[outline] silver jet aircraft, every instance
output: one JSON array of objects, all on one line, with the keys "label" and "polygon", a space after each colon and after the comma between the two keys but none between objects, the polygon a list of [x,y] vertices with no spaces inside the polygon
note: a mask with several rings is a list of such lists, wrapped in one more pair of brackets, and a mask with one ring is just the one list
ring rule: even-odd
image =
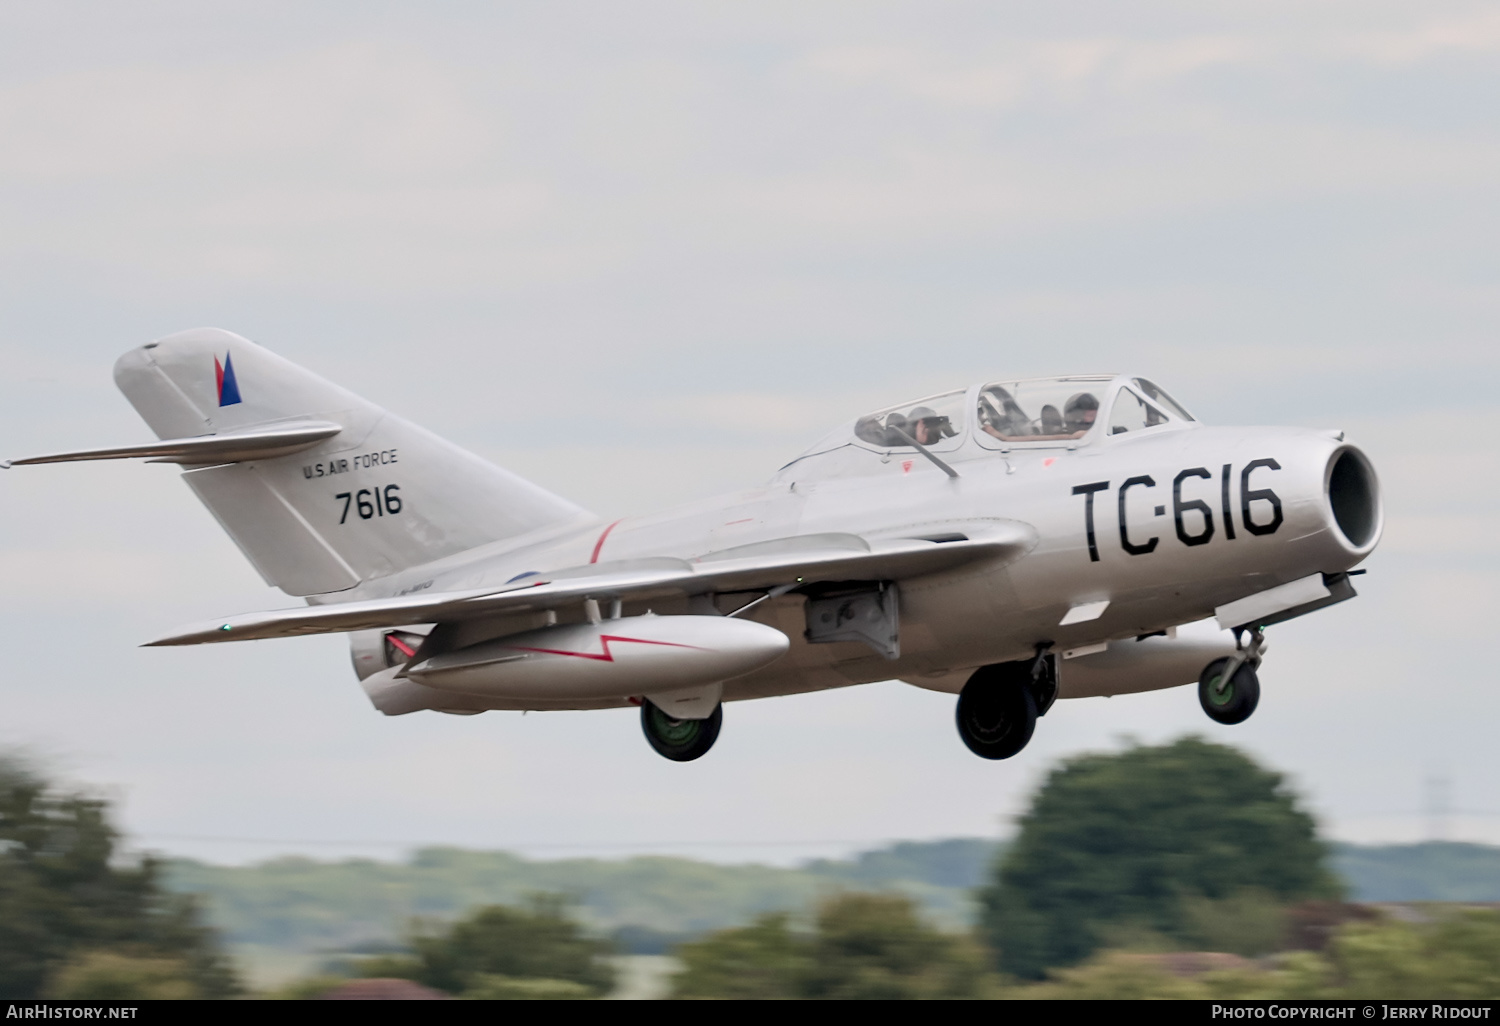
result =
[{"label": "silver jet aircraft", "polygon": [[386,715],[639,706],[646,740],[665,758],[686,762],[707,753],[720,731],[723,703],[894,679],[955,695],[958,735],[977,756],[1003,760],[1021,751],[1056,699],[1123,694],[1196,683],[1203,710],[1218,723],[1240,723],[1256,710],[1265,627],[1353,597],[1351,570],[1375,548],[1383,526],[1378,484],[1371,462],[1338,431],[1204,426],[1151,380],[1111,375],[992,381],[874,411],[834,430],[758,488],[644,516],[607,522],[230,332],[199,328],[130,350],[115,364],[115,382],[161,441],[14,460],[15,464],[126,458],[182,464],[182,477],[268,583],[307,601],[305,606],[231,617],[171,632],[150,645],[185,645],[327,633],[348,633],[355,670],[374,706]]}]

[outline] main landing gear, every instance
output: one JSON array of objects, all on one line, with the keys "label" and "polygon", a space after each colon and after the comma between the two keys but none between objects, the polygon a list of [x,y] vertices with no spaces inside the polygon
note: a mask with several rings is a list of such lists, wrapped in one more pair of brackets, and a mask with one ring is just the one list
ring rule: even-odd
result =
[{"label": "main landing gear", "polygon": [[958,731],[967,748],[982,758],[996,760],[1008,758],[1020,752],[1031,739],[1037,717],[1045,714],[1057,697],[1058,681],[1055,656],[1046,653],[1050,645],[1040,645],[1035,659],[984,666],[975,671],[960,693],[956,713]]},{"label": "main landing gear", "polygon": [[641,699],[641,727],[650,745],[657,753],[670,760],[680,762],[692,761],[707,753],[716,741],[722,725],[722,703],[716,706],[707,718],[700,720],[672,718],[648,699]]},{"label": "main landing gear", "polygon": [[1204,669],[1199,681],[1199,699],[1203,709],[1210,718],[1221,724],[1230,725],[1241,723],[1250,717],[1258,706],[1260,691],[1257,671],[1266,647],[1262,631],[1257,627],[1251,629],[1249,644],[1242,643],[1239,630],[1235,632],[1239,650],[1234,656],[1217,659]]}]

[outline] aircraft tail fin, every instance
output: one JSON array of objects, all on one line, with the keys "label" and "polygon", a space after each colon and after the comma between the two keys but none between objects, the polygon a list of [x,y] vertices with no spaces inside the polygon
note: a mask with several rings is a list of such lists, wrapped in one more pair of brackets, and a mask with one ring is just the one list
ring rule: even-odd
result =
[{"label": "aircraft tail fin", "polygon": [[113,458],[162,450],[171,461],[187,464],[183,477],[268,583],[298,597],[340,591],[362,582],[485,544],[548,527],[592,519],[581,508],[476,456],[233,333],[209,327],[175,334],[129,351],[115,364],[115,382],[158,437],[173,444],[63,455],[57,458]]}]

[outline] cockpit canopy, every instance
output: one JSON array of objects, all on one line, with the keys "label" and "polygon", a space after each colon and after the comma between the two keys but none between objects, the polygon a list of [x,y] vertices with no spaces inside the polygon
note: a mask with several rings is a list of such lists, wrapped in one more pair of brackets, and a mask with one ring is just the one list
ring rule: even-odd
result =
[{"label": "cockpit canopy", "polygon": [[959,390],[883,409],[862,417],[855,423],[854,434],[859,440],[881,448],[912,447],[914,442],[934,451],[944,451],[958,446],[965,424],[966,390]]},{"label": "cockpit canopy", "polygon": [[1100,410],[1100,395],[1104,393],[1111,379],[1107,377],[1080,377],[994,382],[981,386],[978,392],[976,415],[979,430],[990,438],[1004,442],[1066,441],[1080,439],[1094,427]]},{"label": "cockpit canopy", "polygon": [[1094,439],[1195,423],[1192,416],[1156,384],[1144,378],[1109,375],[1094,375],[1015,380],[1002,380],[931,396],[877,410],[827,436],[798,460],[845,446],[881,451],[922,449],[957,454],[952,458],[964,459],[962,450],[1006,450],[1016,447],[1071,447],[1091,443]]}]

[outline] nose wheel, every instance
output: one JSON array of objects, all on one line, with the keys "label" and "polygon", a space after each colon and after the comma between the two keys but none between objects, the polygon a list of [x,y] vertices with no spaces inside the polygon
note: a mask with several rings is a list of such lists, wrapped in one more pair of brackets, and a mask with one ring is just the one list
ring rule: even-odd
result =
[{"label": "nose wheel", "polygon": [[1265,647],[1264,638],[1259,629],[1253,629],[1248,645],[1243,644],[1234,656],[1215,660],[1205,667],[1199,682],[1199,697],[1202,708],[1209,717],[1219,723],[1229,725],[1241,723],[1250,717],[1258,706],[1260,691],[1257,671]]},{"label": "nose wheel", "polygon": [[717,705],[709,716],[701,720],[672,718],[648,699],[641,701],[641,724],[648,742],[657,753],[672,761],[686,762],[698,759],[709,751],[719,735],[722,723],[722,704]]}]

